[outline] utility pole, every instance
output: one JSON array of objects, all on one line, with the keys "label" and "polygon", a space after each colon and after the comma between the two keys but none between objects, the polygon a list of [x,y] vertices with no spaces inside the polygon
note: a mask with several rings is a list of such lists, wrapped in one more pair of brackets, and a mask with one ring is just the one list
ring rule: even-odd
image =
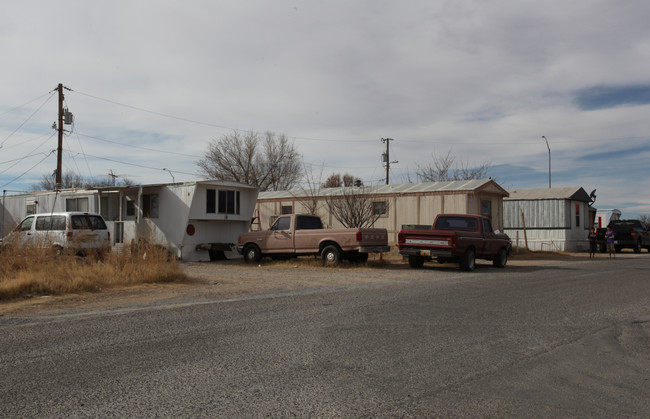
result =
[{"label": "utility pole", "polygon": [[392,162],[390,161],[389,152],[389,143],[390,141],[394,141],[394,139],[388,138],[382,138],[381,141],[382,143],[386,143],[386,150],[382,155],[383,162],[386,164],[386,185],[389,185],[390,164],[393,163],[398,163],[398,161],[394,161]]},{"label": "utility pole", "polygon": [[57,153],[56,184],[56,190],[60,189],[62,185],[62,154],[63,132],[63,102],[64,98],[63,91],[63,86],[60,82],[57,87],[58,93],[58,144]]},{"label": "utility pole", "polygon": [[549,188],[551,188],[551,151],[547,138],[544,136],[541,137],[545,140],[548,150],[548,167],[549,167],[548,171],[548,175],[549,181],[548,179],[549,184]]}]

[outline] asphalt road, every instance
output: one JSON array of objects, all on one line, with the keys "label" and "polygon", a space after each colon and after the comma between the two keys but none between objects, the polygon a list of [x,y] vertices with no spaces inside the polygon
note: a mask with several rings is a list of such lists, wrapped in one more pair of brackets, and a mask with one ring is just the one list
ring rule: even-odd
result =
[{"label": "asphalt road", "polygon": [[[637,255],[621,255],[615,260],[566,260],[535,266],[507,266],[504,270],[481,264],[472,274],[447,266],[395,272],[367,269],[346,274],[374,276],[379,280],[272,292],[229,298],[198,298],[100,309],[0,316],[0,417],[417,417],[650,417],[650,254]],[[292,271],[325,279],[334,272],[329,268]]]}]

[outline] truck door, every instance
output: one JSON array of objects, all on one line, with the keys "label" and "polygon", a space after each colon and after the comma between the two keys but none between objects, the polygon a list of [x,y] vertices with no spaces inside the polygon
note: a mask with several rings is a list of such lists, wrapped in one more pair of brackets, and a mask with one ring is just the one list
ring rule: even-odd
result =
[{"label": "truck door", "polygon": [[294,253],[294,244],[293,233],[291,224],[292,216],[279,216],[270,229],[270,233],[267,240],[266,246],[268,253]]},{"label": "truck door", "polygon": [[497,253],[500,243],[496,239],[496,235],[492,229],[490,221],[486,219],[482,219],[483,238],[484,246],[484,254],[494,255]]}]

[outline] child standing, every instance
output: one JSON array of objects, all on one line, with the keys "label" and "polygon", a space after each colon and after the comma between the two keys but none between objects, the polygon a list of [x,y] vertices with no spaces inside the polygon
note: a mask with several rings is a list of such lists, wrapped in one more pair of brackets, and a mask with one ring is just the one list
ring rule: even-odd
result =
[{"label": "child standing", "polygon": [[609,256],[609,258],[615,258],[615,233],[609,225],[605,234],[607,244],[607,248]]},{"label": "child standing", "polygon": [[588,233],[589,247],[589,255],[590,259],[596,258],[595,257],[595,256],[597,249],[597,235],[595,229],[592,227],[589,234]]}]

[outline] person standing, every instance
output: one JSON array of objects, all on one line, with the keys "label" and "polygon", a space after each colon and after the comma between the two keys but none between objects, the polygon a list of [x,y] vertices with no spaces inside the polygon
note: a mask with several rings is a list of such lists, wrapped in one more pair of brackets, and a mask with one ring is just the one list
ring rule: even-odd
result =
[{"label": "person standing", "polygon": [[597,235],[595,229],[592,227],[588,235],[589,247],[589,255],[590,259],[596,258],[595,257],[595,253],[596,255],[598,245],[597,244]]},{"label": "person standing", "polygon": [[615,258],[615,233],[612,229],[611,226],[608,226],[605,235],[609,257],[610,258]]}]

